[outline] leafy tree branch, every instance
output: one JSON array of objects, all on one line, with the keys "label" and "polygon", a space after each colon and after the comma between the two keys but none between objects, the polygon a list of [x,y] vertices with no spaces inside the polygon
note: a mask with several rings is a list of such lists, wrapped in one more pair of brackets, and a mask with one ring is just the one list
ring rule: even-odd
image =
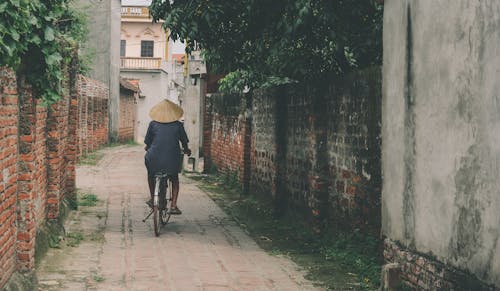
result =
[{"label": "leafy tree branch", "polygon": [[47,104],[55,102],[61,98],[62,92],[62,83],[64,79],[64,66],[68,64],[79,42],[83,41],[87,32],[84,18],[77,12],[69,7],[69,0],[4,0],[0,5],[0,46],[0,65],[9,66],[26,76],[27,80],[31,83],[38,96]]},{"label": "leafy tree branch", "polygon": [[[382,5],[373,0],[246,0],[236,1],[214,0],[153,0],[150,10],[155,21],[163,20],[163,27],[170,30],[170,37],[176,40],[190,40],[187,48],[188,52],[194,48],[195,43],[203,49],[205,57],[212,71],[224,73],[234,72],[224,82],[226,87],[241,90],[244,86],[251,87],[281,84],[294,81],[302,82],[324,79],[345,73],[355,68],[360,68],[381,64]],[[237,76],[242,77],[244,81],[238,80]]]}]

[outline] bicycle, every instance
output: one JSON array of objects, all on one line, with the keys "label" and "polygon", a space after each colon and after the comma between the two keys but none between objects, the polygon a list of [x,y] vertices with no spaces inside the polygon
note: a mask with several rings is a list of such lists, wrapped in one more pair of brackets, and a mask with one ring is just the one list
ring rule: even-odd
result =
[{"label": "bicycle", "polygon": [[168,173],[164,172],[160,172],[155,174],[155,187],[153,199],[152,207],[150,212],[143,220],[144,223],[151,215],[153,215],[154,227],[155,236],[159,236],[161,227],[167,224],[170,218],[171,214],[169,214],[168,209],[170,209],[172,202],[172,183]]}]

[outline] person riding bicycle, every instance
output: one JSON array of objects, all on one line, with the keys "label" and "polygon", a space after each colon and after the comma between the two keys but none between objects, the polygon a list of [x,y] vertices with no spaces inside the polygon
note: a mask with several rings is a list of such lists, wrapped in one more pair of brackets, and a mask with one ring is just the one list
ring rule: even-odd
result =
[{"label": "person riding bicycle", "polygon": [[179,179],[178,174],[181,168],[181,151],[179,141],[182,145],[183,153],[191,156],[191,151],[188,146],[189,141],[183,125],[179,120],[183,114],[183,109],[174,103],[165,99],[153,107],[149,114],[152,120],[149,125],[144,142],[146,145],[145,163],[148,174],[148,181],[151,198],[147,203],[151,206],[155,187],[155,174],[162,171],[167,173],[172,183],[172,203],[168,213],[173,214],[182,214],[177,205],[177,201],[179,190]]}]

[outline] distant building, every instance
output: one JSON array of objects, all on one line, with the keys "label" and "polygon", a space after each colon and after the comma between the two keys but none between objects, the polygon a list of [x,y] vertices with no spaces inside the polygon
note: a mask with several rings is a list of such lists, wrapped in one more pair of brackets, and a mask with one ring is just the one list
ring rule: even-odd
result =
[{"label": "distant building", "polygon": [[203,79],[206,69],[198,50],[188,57],[183,53],[173,52],[174,42],[168,38],[168,33],[163,30],[161,23],[152,23],[148,7],[151,1],[135,0],[122,0],[121,17],[120,64],[120,74],[123,78],[139,80],[140,92],[137,104],[137,118],[135,130],[135,140],[142,143],[150,121],[149,114],[150,108],[165,98],[181,106],[184,110],[184,123],[190,142],[190,147],[192,151],[192,156],[184,162],[186,170],[203,170],[199,165],[202,143],[202,131],[203,121],[202,108],[204,80]]},{"label": "distant building", "polygon": [[142,142],[146,133],[148,124],[150,120],[148,115],[149,109],[161,100],[166,98],[178,104],[180,103],[178,98],[179,94],[176,90],[170,90],[177,87],[171,84],[174,70],[171,60],[172,53],[169,49],[171,43],[166,32],[162,28],[160,23],[152,23],[151,17],[150,19],[148,6],[151,1],[128,1],[122,0],[121,15],[120,64],[120,75],[124,78],[139,80],[141,91],[137,103],[137,115],[135,135],[135,140]]}]

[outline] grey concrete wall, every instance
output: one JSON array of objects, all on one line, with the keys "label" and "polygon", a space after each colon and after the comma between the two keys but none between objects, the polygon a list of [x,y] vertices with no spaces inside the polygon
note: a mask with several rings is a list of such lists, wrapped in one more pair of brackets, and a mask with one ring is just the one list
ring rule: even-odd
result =
[{"label": "grey concrete wall", "polygon": [[486,282],[500,285],[500,80],[498,72],[500,65],[500,0],[469,1],[465,0],[386,0],[384,15],[384,37],[382,153],[383,157],[382,232],[389,238],[413,250],[431,255],[460,269],[468,270]]},{"label": "grey concrete wall", "polygon": [[109,84],[110,92],[109,107],[110,113],[109,115],[110,119],[109,123],[110,137],[110,141],[117,141],[118,139],[119,126],[120,100],[119,82],[120,74],[120,42],[121,20],[121,0],[111,0],[110,31],[110,53],[109,72],[110,80]]},{"label": "grey concrete wall", "polygon": [[120,15],[121,4],[120,0],[89,1],[85,0],[78,0],[73,4],[87,15],[88,19],[88,23],[89,33],[87,42],[83,44],[81,48],[84,54],[91,57],[89,77],[100,81],[108,85],[110,92],[109,104],[110,116],[109,124],[110,136],[112,141],[116,140],[118,134],[119,118],[119,103],[120,45],[120,41],[121,13]]},{"label": "grey concrete wall", "polygon": [[[203,131],[202,102],[202,89],[204,80],[197,77],[196,83],[194,86],[191,82],[191,77],[187,76],[184,81],[185,89],[180,98],[182,101],[182,106],[184,110],[184,126],[190,141],[189,146],[192,151],[191,157],[194,158],[194,170],[199,171],[198,164],[200,153],[202,146]],[[189,165],[187,163],[187,157],[184,160],[184,167],[189,169]]]}]

